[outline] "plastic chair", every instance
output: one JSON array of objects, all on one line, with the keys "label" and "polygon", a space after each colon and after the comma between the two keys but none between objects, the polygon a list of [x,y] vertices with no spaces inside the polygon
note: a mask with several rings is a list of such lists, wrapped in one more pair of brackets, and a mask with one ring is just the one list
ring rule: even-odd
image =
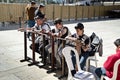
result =
[{"label": "plastic chair", "polygon": [[[93,74],[89,72],[81,70],[79,62],[79,58],[77,50],[75,48],[71,47],[68,46],[68,47],[63,48],[62,52],[65,58],[68,68],[68,79],[66,80],[95,80],[95,78]],[[71,71],[74,70],[75,70],[73,65],[71,57],[73,56],[71,56],[71,52],[72,50],[75,54],[76,58],[76,62],[78,69],[79,70],[75,73],[77,74],[79,72],[86,73],[85,75],[87,76],[83,78],[85,79],[81,79],[75,78],[75,74],[73,77]],[[81,74],[81,76],[82,76],[82,75]]]},{"label": "plastic chair", "polygon": [[[97,67],[97,61],[99,61],[97,60],[96,53],[99,53],[99,56],[102,56],[103,52],[102,46],[103,46],[102,43],[103,43],[103,41],[102,38],[99,38],[98,36],[95,36],[95,38],[93,40],[92,43],[91,43],[92,45],[98,45],[98,46],[96,46],[96,51],[94,56],[90,56],[90,57],[88,57],[87,61],[86,61],[86,71],[89,71],[89,68],[90,68],[90,61],[95,61],[95,65]],[[99,45],[98,45],[99,44]]]},{"label": "plastic chair", "polygon": [[111,78],[106,77],[108,76],[103,76],[102,74],[101,79],[101,80],[105,80],[103,79],[110,80],[116,80],[117,78],[118,70],[120,63],[120,59],[119,59],[115,62],[113,72],[113,77]]},{"label": "plastic chair", "polygon": [[90,65],[90,61],[95,61],[95,65],[97,68],[97,61],[98,61],[96,57],[96,52],[94,56],[92,56],[88,57],[87,61],[86,62],[86,71],[89,71]]}]

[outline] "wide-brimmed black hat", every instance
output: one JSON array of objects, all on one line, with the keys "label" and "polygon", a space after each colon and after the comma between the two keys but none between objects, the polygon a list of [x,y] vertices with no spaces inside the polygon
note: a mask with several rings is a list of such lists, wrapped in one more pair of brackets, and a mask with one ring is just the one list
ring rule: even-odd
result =
[{"label": "wide-brimmed black hat", "polygon": [[44,7],[46,6],[42,3],[37,7],[42,8],[40,7]]},{"label": "wide-brimmed black hat", "polygon": [[84,29],[84,25],[82,23],[78,23],[75,27],[75,29],[80,29],[80,30]]},{"label": "wide-brimmed black hat", "polygon": [[114,42],[114,43],[117,47],[120,46],[120,37],[118,40],[117,38]]},{"label": "wide-brimmed black hat", "polygon": [[43,14],[39,15],[38,14],[35,18],[34,16],[35,21],[37,19],[44,19],[45,17],[45,15]]},{"label": "wide-brimmed black hat", "polygon": [[58,24],[59,22],[59,24],[63,22],[62,21],[60,18],[56,18],[54,22],[54,24]]}]

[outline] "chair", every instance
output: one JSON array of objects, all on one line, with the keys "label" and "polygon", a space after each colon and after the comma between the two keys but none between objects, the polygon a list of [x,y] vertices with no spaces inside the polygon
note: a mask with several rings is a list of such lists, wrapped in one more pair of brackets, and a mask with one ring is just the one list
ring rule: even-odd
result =
[{"label": "chair", "polygon": [[114,65],[113,73],[113,77],[111,79],[106,76],[101,75],[103,76],[101,76],[101,80],[105,80],[102,78],[105,78],[107,80],[116,80],[118,72],[118,68],[120,64],[120,59],[116,61]]},{"label": "chair", "polygon": [[88,57],[87,61],[86,62],[86,71],[89,71],[90,65],[90,61],[92,61],[90,60],[95,61],[95,65],[97,68],[97,61],[98,61],[96,57],[96,52],[94,56],[92,56]]},{"label": "chair", "polygon": [[[66,80],[95,80],[94,75],[92,73],[85,71],[81,70],[79,62],[79,58],[77,50],[74,48],[69,46],[64,48],[63,48],[62,52],[65,58],[68,68],[68,79]],[[78,68],[78,72],[77,70],[76,74],[80,72],[84,73],[83,74],[86,73],[85,75],[87,75],[83,78],[85,79],[81,79],[75,78],[75,74],[73,77],[71,71],[74,70],[75,70],[73,65],[71,57],[73,56],[71,56],[71,52],[72,50],[75,54],[76,58],[76,63]],[[82,77],[82,73],[81,75]]]},{"label": "chair", "polygon": [[100,39],[99,37],[95,35],[95,36],[91,44],[91,45],[95,45],[93,46],[98,45],[96,47],[96,51],[94,56],[92,56],[88,57],[87,61],[86,62],[86,71],[89,71],[90,65],[90,61],[92,61],[90,60],[95,61],[95,65],[97,68],[97,60],[98,62],[96,55],[96,53],[99,53],[99,56],[102,56],[103,52],[103,48],[102,50],[103,46],[102,48],[103,44],[102,46],[103,41],[101,37]]}]

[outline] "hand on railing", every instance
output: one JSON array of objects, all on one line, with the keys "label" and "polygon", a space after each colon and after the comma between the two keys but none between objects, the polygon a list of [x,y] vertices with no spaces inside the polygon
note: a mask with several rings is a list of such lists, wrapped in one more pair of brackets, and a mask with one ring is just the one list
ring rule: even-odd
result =
[{"label": "hand on railing", "polygon": [[67,40],[71,40],[76,41],[78,39],[73,37],[67,36],[66,38]]},{"label": "hand on railing", "polygon": [[19,28],[18,31],[24,32],[25,30],[25,28],[23,27],[21,28]]}]

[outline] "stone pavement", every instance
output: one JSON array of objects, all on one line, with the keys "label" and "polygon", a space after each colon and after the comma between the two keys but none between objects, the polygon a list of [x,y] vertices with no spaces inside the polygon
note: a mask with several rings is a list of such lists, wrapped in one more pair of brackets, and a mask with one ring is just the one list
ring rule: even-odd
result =
[{"label": "stone pavement", "polygon": [[[3,31],[0,31],[0,80],[58,80],[58,76],[60,76],[60,71],[57,71],[53,73],[49,74],[46,73],[47,69],[48,68],[40,68],[36,66],[32,66],[30,67],[28,66],[28,62],[25,62],[21,63],[20,60],[23,59],[24,49],[24,41],[23,35],[25,35],[21,32],[16,31],[18,30],[7,30]],[[99,57],[97,53],[98,64],[98,67],[102,66],[104,62],[107,58],[107,56],[111,55],[111,54],[115,53],[115,47],[113,43],[115,39],[120,38],[120,19],[116,19],[114,20],[109,20],[99,21],[87,22],[83,22],[83,23],[85,27],[85,33],[90,36],[92,33],[93,32],[94,32],[103,39],[103,57]],[[71,32],[74,33],[75,31],[74,27],[76,24],[77,23],[74,23],[70,24],[65,24],[65,26],[68,26]],[[32,56],[31,51],[28,46],[28,52],[29,56]],[[37,53],[36,58],[37,56],[37,60],[39,60],[39,56]],[[95,65],[93,61],[91,65]],[[30,42],[29,41],[28,45],[29,47]],[[66,80],[66,78],[62,79],[65,80]]]}]

